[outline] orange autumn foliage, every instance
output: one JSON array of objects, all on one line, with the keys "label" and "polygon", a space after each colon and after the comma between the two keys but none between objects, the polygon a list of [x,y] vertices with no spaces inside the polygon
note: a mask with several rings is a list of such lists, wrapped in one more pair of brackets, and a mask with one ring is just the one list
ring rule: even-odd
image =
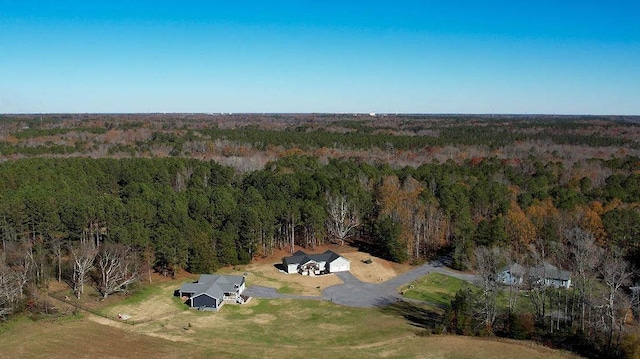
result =
[{"label": "orange autumn foliage", "polygon": [[512,200],[505,217],[505,228],[507,235],[513,242],[514,247],[519,248],[527,248],[529,244],[535,240],[537,232],[535,227],[518,204],[517,202]]}]

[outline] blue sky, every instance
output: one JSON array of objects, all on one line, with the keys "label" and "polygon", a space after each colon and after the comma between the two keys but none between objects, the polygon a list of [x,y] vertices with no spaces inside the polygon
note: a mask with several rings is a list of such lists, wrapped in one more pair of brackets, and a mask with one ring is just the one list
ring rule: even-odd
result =
[{"label": "blue sky", "polygon": [[0,113],[97,112],[345,112],[615,114],[640,115],[640,1],[401,1],[149,1],[0,1]]}]

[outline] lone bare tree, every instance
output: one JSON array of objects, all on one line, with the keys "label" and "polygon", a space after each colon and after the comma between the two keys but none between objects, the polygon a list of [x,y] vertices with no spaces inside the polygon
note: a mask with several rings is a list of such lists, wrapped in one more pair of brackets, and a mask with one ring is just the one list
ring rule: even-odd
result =
[{"label": "lone bare tree", "polygon": [[590,297],[596,281],[596,274],[598,265],[603,251],[595,243],[595,239],[594,235],[587,231],[578,227],[575,227],[566,231],[565,234],[568,244],[575,275],[574,287],[577,291],[581,314],[580,315],[580,321],[581,329],[584,333],[586,318],[586,307],[591,298]]},{"label": "lone bare tree", "polygon": [[84,292],[84,285],[87,275],[93,268],[98,249],[92,240],[82,239],[78,246],[70,249],[71,258],[73,265],[72,285],[74,293],[78,299]]},{"label": "lone bare tree", "polygon": [[97,256],[97,264],[100,276],[97,280],[97,288],[104,298],[113,293],[122,291],[126,291],[129,285],[136,282],[141,278],[140,255],[129,246],[114,244],[104,244]]},{"label": "lone bare tree", "polygon": [[352,204],[349,203],[346,195],[332,195],[327,192],[326,196],[328,219],[328,226],[329,232],[340,241],[341,245],[344,245],[345,240],[351,235],[351,231],[361,225],[359,214]]},{"label": "lone bare tree", "polygon": [[633,271],[629,263],[624,259],[620,250],[616,248],[612,248],[603,261],[601,268],[601,273],[606,286],[606,290],[604,300],[605,312],[607,320],[608,340],[608,345],[611,346],[615,329],[617,325],[618,312],[627,312],[621,308],[621,303],[625,302],[624,294],[621,291],[621,287],[630,283]]},{"label": "lone bare tree", "polygon": [[504,264],[504,255],[501,249],[494,247],[490,248],[486,247],[477,247],[475,251],[475,258],[476,264],[475,268],[478,276],[478,284],[481,290],[481,300],[478,314],[482,323],[487,330],[491,330],[497,314],[497,309],[496,300],[498,292],[498,277],[501,266]]}]

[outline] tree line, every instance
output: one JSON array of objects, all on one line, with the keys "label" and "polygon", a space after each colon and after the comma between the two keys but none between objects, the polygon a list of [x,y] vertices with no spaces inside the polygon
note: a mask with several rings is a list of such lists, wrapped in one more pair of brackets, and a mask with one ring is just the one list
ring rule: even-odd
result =
[{"label": "tree line", "polygon": [[[397,169],[385,164],[373,164],[347,159],[320,160],[310,156],[289,156],[267,164],[264,169],[243,174],[214,162],[180,158],[130,159],[25,159],[0,163],[0,235],[2,239],[2,270],[8,283],[21,283],[3,303],[23,298],[28,287],[42,285],[52,278],[71,282],[79,296],[84,282],[91,282],[105,295],[109,283],[96,268],[105,267],[116,252],[121,264],[136,262],[127,271],[138,278],[149,268],[168,273],[180,267],[193,272],[210,272],[221,266],[248,263],[254,257],[271,255],[275,249],[290,249],[294,245],[312,248],[329,241],[367,246],[382,256],[398,262],[419,262],[449,252],[454,269],[468,269],[474,265],[476,247],[499,247],[523,254],[540,241],[544,246],[548,260],[567,268],[570,264],[561,248],[566,241],[566,231],[576,227],[591,233],[600,248],[621,247],[623,257],[637,266],[640,247],[640,177],[637,156],[600,162],[611,173],[599,184],[586,177],[565,178],[568,170],[561,162],[545,162],[532,157],[509,163],[496,158],[472,159],[461,165],[451,161]],[[86,253],[86,267],[76,262]],[[124,290],[130,283],[126,281],[114,290]]]}]

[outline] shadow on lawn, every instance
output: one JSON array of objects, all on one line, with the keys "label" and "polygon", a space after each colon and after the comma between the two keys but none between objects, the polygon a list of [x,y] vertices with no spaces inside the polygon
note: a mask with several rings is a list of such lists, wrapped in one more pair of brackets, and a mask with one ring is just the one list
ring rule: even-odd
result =
[{"label": "shadow on lawn", "polygon": [[386,314],[400,315],[410,322],[413,326],[425,329],[436,329],[441,326],[443,320],[442,316],[419,305],[413,303],[402,301],[399,301],[379,308],[381,311]]}]

